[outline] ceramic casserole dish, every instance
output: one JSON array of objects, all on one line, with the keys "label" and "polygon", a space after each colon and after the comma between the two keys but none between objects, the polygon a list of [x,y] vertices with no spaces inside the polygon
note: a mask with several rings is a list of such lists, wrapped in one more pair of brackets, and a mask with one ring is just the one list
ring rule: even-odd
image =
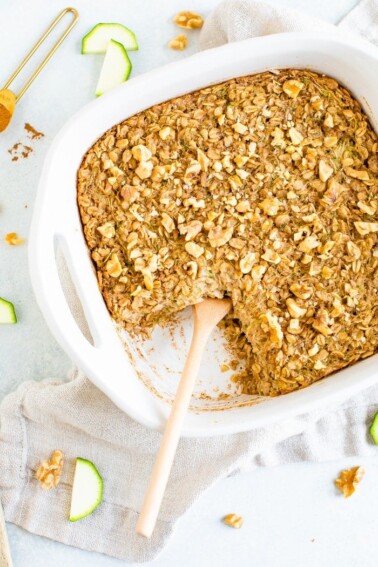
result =
[{"label": "ceramic casserole dish", "polygon": [[[378,129],[378,99],[376,78],[378,74],[378,50],[366,42],[324,34],[290,33],[255,38],[206,51],[135,78],[87,105],[68,122],[55,139],[46,158],[36,200],[30,238],[29,256],[31,277],[36,297],[50,330],[73,361],[110,399],[129,415],[144,425],[157,430],[163,429],[190,339],[190,314],[187,310],[180,317],[176,329],[157,329],[150,341],[144,343],[133,340],[117,328],[109,314],[97,285],[96,277],[83,235],[76,199],[76,175],[84,154],[108,128],[153,105],[201,88],[236,77],[257,73],[271,69],[294,68],[310,69],[333,77],[349,89],[358,100],[369,117],[374,128]],[[256,399],[234,392],[230,387],[228,377],[219,371],[223,351],[221,336],[216,334],[206,353],[191,409],[186,419],[183,434],[187,436],[206,436],[239,432],[261,427],[345,398],[374,383],[377,378],[377,354],[316,383],[305,389],[275,398]],[[65,294],[57,264],[57,248],[62,252],[92,337],[84,335]],[[228,395],[220,396],[226,390]]]}]

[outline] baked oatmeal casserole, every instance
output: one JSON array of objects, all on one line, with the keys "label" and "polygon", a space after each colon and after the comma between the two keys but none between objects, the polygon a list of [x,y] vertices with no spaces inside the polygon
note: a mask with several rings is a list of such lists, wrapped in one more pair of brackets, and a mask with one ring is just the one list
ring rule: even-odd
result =
[{"label": "baked oatmeal casserole", "polygon": [[374,353],[378,347],[378,139],[360,105],[347,90],[331,78],[303,70],[283,70],[242,77],[170,100],[137,114],[107,131],[86,154],[78,173],[78,201],[85,236],[97,273],[99,286],[112,317],[133,334],[147,336],[156,325],[166,323],[173,314],[205,297],[232,297],[233,310],[222,326],[235,359],[245,361],[245,369],[236,376],[245,393],[272,396],[294,391]]}]

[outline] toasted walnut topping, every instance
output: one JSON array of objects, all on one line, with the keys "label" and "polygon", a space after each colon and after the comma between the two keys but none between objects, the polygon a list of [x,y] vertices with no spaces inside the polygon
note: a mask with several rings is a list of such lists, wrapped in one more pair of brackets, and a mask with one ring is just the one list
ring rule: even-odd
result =
[{"label": "toasted walnut topping", "polygon": [[303,83],[299,81],[294,79],[290,79],[290,80],[285,81],[282,88],[285,93],[291,98],[296,98],[302,89],[303,89],[304,85]]},{"label": "toasted walnut topping", "polygon": [[201,231],[203,227],[203,226],[202,222],[198,220],[195,220],[190,222],[186,225],[180,225],[179,228],[180,234],[185,235],[185,240],[188,241],[194,239]]},{"label": "toasted walnut topping", "polygon": [[248,128],[249,127],[245,125],[238,122],[231,127],[235,130],[234,131],[240,134],[244,134],[247,132]]},{"label": "toasted walnut topping", "polygon": [[376,213],[377,209],[377,204],[376,202],[368,204],[360,201],[357,204],[357,205],[361,211],[369,215],[373,215]]},{"label": "toasted walnut topping", "polygon": [[302,135],[296,128],[293,127],[289,129],[289,135],[291,140],[294,145],[300,145],[304,138]]},{"label": "toasted walnut topping", "polygon": [[314,249],[318,247],[320,243],[315,235],[312,235],[308,236],[300,243],[298,247],[301,252],[307,253]]},{"label": "toasted walnut topping", "polygon": [[141,144],[133,147],[131,151],[133,156],[137,161],[144,162],[149,161],[152,156],[152,154],[150,150],[145,146]]},{"label": "toasted walnut topping", "polygon": [[173,21],[180,27],[187,29],[197,29],[202,27],[204,22],[203,18],[198,14],[194,12],[188,11],[184,11],[179,13],[174,17]]},{"label": "toasted walnut topping", "polygon": [[299,298],[304,300],[308,299],[312,296],[313,292],[313,288],[304,284],[295,283],[290,286],[290,289],[295,296]]},{"label": "toasted walnut topping", "polygon": [[331,114],[327,112],[324,120],[323,125],[328,128],[333,128],[334,124],[333,118]]},{"label": "toasted walnut topping", "polygon": [[347,175],[353,178],[358,179],[364,181],[368,181],[370,178],[368,172],[365,170],[357,170],[350,167],[346,167],[345,171]]},{"label": "toasted walnut topping", "polygon": [[4,239],[6,243],[12,246],[20,245],[24,243],[25,241],[16,234],[18,233],[13,232],[6,234],[6,235]]},{"label": "toasted walnut topping", "polygon": [[162,220],[161,223],[168,233],[171,233],[175,228],[175,224],[173,220],[169,215],[164,212],[163,212],[161,216]]},{"label": "toasted walnut topping", "polygon": [[260,257],[270,263],[276,264],[280,263],[281,259],[281,257],[279,256],[275,250],[267,249],[263,255]]},{"label": "toasted walnut topping", "polygon": [[120,276],[122,272],[122,267],[118,257],[117,253],[113,253],[108,261],[107,261],[105,266],[106,270],[111,277],[116,278]]},{"label": "toasted walnut topping", "polygon": [[312,325],[314,329],[315,329],[325,336],[331,335],[333,332],[329,325],[330,324],[328,311],[324,308],[322,308],[324,307],[320,308],[314,320]]},{"label": "toasted walnut topping", "polygon": [[208,235],[209,241],[211,246],[215,248],[218,247],[223,246],[231,239],[233,232],[233,226],[225,229],[220,228],[222,227],[217,226],[217,227],[210,229]]},{"label": "toasted walnut topping", "polygon": [[251,272],[252,278],[252,279],[256,281],[260,281],[265,273],[267,268],[265,267],[267,266],[259,265],[254,265]]},{"label": "toasted walnut topping", "polygon": [[281,348],[283,338],[283,334],[282,329],[277,316],[268,311],[268,312],[260,316],[260,319],[262,323],[267,325],[270,334],[270,338],[271,342],[275,344],[277,348]]},{"label": "toasted walnut topping", "polygon": [[325,182],[332,176],[333,172],[333,168],[329,165],[323,160],[319,160],[319,177],[321,181]]},{"label": "toasted walnut topping", "polygon": [[339,476],[335,481],[336,486],[343,494],[345,498],[350,497],[355,491],[358,485],[361,481],[365,473],[364,468],[360,466],[356,466],[342,471]]},{"label": "toasted walnut topping", "polygon": [[197,244],[193,242],[187,242],[185,245],[185,249],[188,253],[189,254],[195,258],[199,258],[204,252],[204,248]]},{"label": "toasted walnut topping", "polygon": [[250,252],[248,252],[240,261],[240,271],[244,274],[245,274],[249,273],[252,269],[253,264],[255,263],[256,257],[256,253]]},{"label": "toasted walnut topping", "polygon": [[295,319],[303,317],[306,314],[307,310],[306,308],[302,308],[294,299],[290,298],[286,299],[286,304],[289,312],[291,316]]},{"label": "toasted walnut topping", "polygon": [[223,522],[227,525],[236,529],[240,529],[242,527],[244,519],[243,521],[243,517],[233,513],[227,515],[223,518]]},{"label": "toasted walnut topping", "polygon": [[324,146],[327,148],[331,148],[336,146],[338,142],[338,140],[337,136],[326,136],[324,139]]},{"label": "toasted walnut topping", "polygon": [[97,226],[97,231],[103,236],[109,239],[114,237],[115,235],[115,228],[113,223],[112,222],[108,222],[103,225],[98,227]]},{"label": "toasted walnut topping", "polygon": [[363,236],[368,235],[366,234],[378,232],[378,223],[364,222],[354,222],[354,225],[359,234]]},{"label": "toasted walnut topping", "polygon": [[40,464],[36,472],[36,478],[40,481],[41,485],[44,490],[49,490],[56,487],[59,484],[62,472],[64,461],[64,457],[62,451],[56,449],[52,454],[49,460],[43,460]]},{"label": "toasted walnut topping", "polygon": [[169,41],[168,45],[171,49],[180,51],[185,49],[187,46],[188,40],[186,35],[182,34],[180,34],[174,38]]},{"label": "toasted walnut topping", "polygon": [[280,207],[280,201],[276,198],[265,198],[260,204],[259,202],[259,206],[267,215],[272,216],[276,216]]},{"label": "toasted walnut topping", "polygon": [[159,136],[163,141],[167,140],[170,136],[174,136],[174,131],[171,127],[167,126],[166,126],[159,130]]},{"label": "toasted walnut topping", "polygon": [[153,168],[153,162],[151,161],[147,161],[145,162],[141,161],[135,171],[139,178],[142,179],[146,179],[150,177],[151,177],[152,172]]}]

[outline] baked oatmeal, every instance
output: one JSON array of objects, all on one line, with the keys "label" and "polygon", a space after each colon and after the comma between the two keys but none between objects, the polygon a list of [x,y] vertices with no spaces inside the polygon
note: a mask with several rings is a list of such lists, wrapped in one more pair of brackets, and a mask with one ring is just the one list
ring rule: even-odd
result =
[{"label": "baked oatmeal", "polygon": [[112,317],[134,335],[148,335],[156,324],[163,324],[178,311],[204,297],[231,297],[234,309],[222,326],[235,358],[245,360],[246,370],[237,376],[245,393],[273,396],[301,388],[374,353],[378,347],[378,139],[360,105],[347,90],[331,78],[303,70],[281,70],[233,79],[159,104],[128,119],[106,132],[86,154],[78,173],[78,200],[85,236],[97,273],[99,286]]}]

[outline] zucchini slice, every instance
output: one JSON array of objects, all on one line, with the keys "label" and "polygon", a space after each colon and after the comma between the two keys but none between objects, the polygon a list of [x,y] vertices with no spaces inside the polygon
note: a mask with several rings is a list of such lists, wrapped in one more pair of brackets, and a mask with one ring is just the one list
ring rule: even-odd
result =
[{"label": "zucchini slice", "polygon": [[378,413],[376,413],[374,417],[373,421],[370,427],[370,433],[373,439],[375,444],[378,445]]},{"label": "zucchini slice", "polygon": [[106,53],[103,65],[100,74],[95,94],[99,96],[103,94],[107,91],[127,80],[132,70],[132,64],[123,45],[115,40],[110,40]]},{"label": "zucchini slice", "polygon": [[99,23],[86,35],[82,38],[82,54],[92,54],[105,53],[108,47],[110,40],[114,40],[120,43],[128,50],[138,50],[138,44],[135,34],[131,30],[119,23]]},{"label": "zucchini slice", "polygon": [[17,323],[17,319],[15,310],[14,305],[10,302],[2,298],[0,298],[0,324],[13,324]]},{"label": "zucchini slice", "polygon": [[103,480],[94,464],[88,460],[78,457],[76,461],[71,501],[71,506],[69,520],[73,522],[77,521],[89,515],[98,507],[102,500],[103,490]]}]

